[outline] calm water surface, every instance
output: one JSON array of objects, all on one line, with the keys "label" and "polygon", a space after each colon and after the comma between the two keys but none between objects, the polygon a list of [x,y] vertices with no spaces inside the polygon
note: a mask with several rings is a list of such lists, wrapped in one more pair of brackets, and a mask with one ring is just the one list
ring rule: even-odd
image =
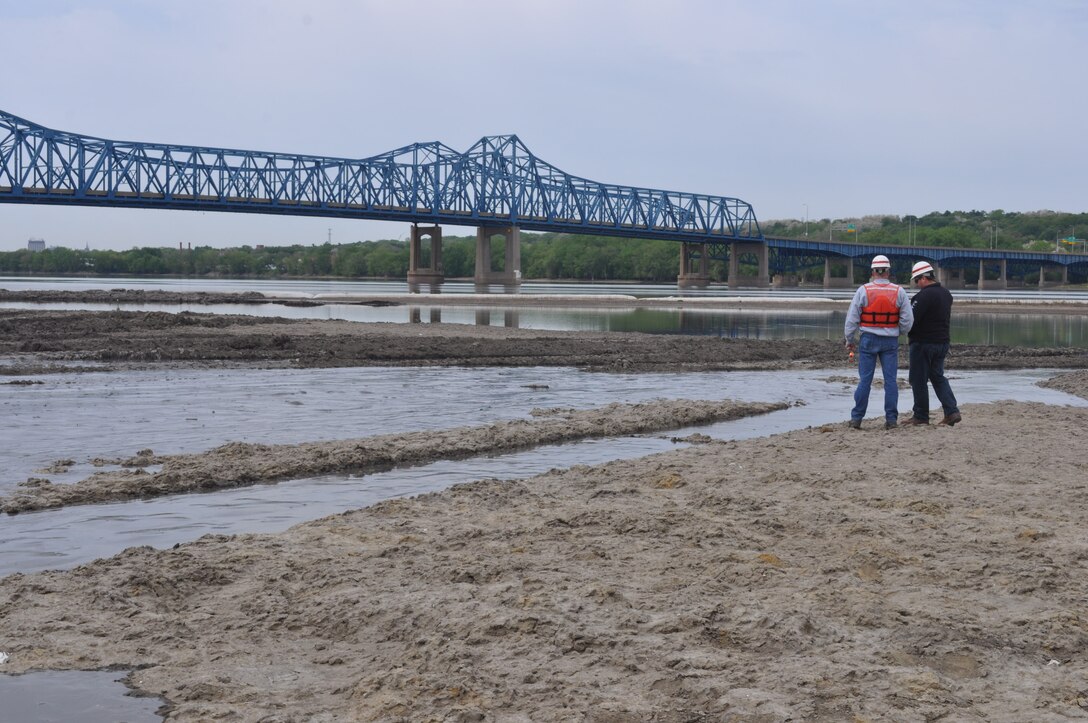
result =
[{"label": "calm water surface", "polygon": [[[479,293],[482,288],[466,281],[447,281],[439,285],[411,286],[405,281],[340,280],[216,279],[85,278],[0,276],[0,288],[13,290],[32,289],[56,289],[79,290],[124,288],[184,292],[255,292],[304,296],[335,293],[362,294],[401,294],[419,291],[447,294]],[[763,297],[771,295],[784,298],[810,297],[849,299],[854,292],[854,288],[825,290],[820,287],[729,290],[725,284],[716,284],[704,289],[679,289],[676,284],[651,284],[612,282],[547,282],[527,281],[516,287],[486,286],[486,292],[495,294],[630,295],[639,298],[673,297]],[[1088,291],[1023,288],[1001,291],[962,290],[954,292],[967,298],[1045,300],[1070,299],[1088,301]]]}]

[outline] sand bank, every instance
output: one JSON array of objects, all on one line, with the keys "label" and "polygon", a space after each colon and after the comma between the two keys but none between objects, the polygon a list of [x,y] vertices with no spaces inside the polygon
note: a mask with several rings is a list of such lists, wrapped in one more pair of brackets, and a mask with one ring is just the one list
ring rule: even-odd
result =
[{"label": "sand bank", "polygon": [[1011,402],[963,406],[964,422],[954,427],[853,430],[839,424],[746,441],[710,443],[645,458],[554,472],[522,481],[487,480],[307,523],[277,535],[209,536],[164,552],[140,547],[71,571],[10,576],[0,581],[0,649],[10,654],[5,671],[134,667],[130,685],[170,700],[170,718],[282,721],[389,720],[679,721],[698,720],[1056,720],[1088,716],[1088,585],[1082,523],[1088,513],[1088,464],[1082,454],[1088,410]]},{"label": "sand bank", "polygon": [[[180,292],[118,288],[109,290],[0,290],[0,302],[146,304],[144,303],[203,305],[220,304],[270,304],[290,306],[319,306],[329,304],[349,304],[379,306],[398,305],[501,307],[549,306],[559,307],[771,309],[822,310],[847,307],[850,299],[833,299],[822,296],[823,288],[811,287],[812,296],[804,296],[805,289],[798,288],[788,297],[769,293],[765,296],[737,295],[692,296],[688,295],[640,297],[628,294],[602,294],[388,293],[363,293],[351,292],[308,294],[299,293],[265,294],[258,292]],[[1005,313],[1083,314],[1088,301],[1072,298],[1031,299],[1027,298],[981,299],[960,295],[956,302],[976,312]]]}]

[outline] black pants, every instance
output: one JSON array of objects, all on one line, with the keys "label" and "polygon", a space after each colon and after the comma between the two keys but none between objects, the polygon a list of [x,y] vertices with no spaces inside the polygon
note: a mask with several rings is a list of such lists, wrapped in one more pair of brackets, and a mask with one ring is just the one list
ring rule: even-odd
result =
[{"label": "black pants", "polygon": [[909,342],[909,380],[914,397],[913,415],[915,419],[929,422],[929,386],[930,382],[946,417],[958,412],[957,400],[944,373],[944,362],[950,346],[948,343],[937,344],[933,343]]}]

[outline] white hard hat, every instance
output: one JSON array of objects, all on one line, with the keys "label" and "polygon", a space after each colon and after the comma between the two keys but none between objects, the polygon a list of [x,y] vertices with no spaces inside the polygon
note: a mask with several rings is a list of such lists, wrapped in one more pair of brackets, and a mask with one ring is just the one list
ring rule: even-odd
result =
[{"label": "white hard hat", "polygon": [[934,272],[934,270],[931,264],[925,261],[919,261],[913,265],[911,276],[912,281],[925,274]]},{"label": "white hard hat", "polygon": [[878,255],[873,258],[871,265],[871,268],[876,269],[890,269],[891,265],[889,259],[884,255]]}]

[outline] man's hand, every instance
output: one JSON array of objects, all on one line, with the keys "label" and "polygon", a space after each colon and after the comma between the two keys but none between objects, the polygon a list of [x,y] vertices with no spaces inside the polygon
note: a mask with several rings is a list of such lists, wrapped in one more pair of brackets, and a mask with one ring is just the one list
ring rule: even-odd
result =
[{"label": "man's hand", "polygon": [[855,351],[855,345],[851,342],[847,341],[846,343],[845,341],[845,347],[847,351],[851,353]]}]

